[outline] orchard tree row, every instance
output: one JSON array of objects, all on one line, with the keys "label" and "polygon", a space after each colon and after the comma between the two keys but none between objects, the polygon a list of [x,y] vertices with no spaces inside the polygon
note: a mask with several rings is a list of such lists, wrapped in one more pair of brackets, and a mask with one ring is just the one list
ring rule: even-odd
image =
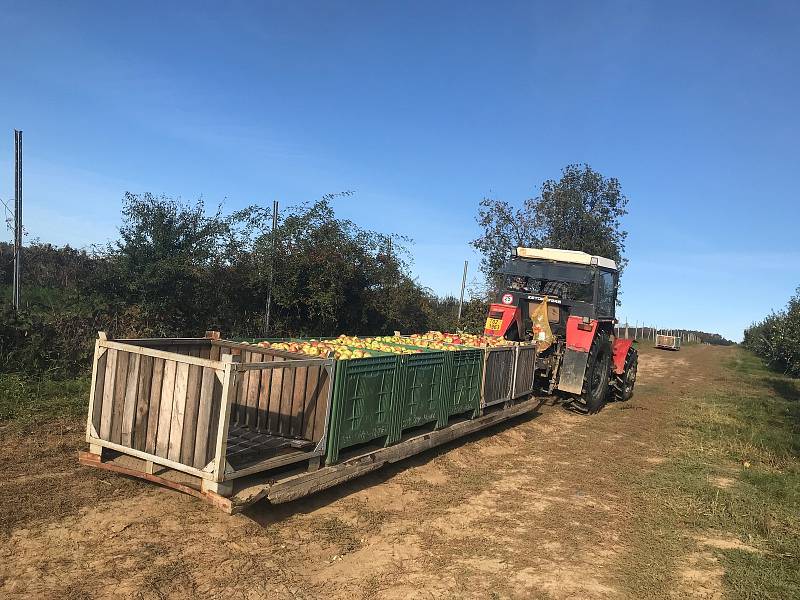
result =
[{"label": "orchard tree row", "polygon": [[766,317],[761,321],[754,324],[744,331],[743,345],[764,359],[767,364],[773,368],[794,377],[800,377],[800,286],[788,303],[785,309],[771,314]]}]

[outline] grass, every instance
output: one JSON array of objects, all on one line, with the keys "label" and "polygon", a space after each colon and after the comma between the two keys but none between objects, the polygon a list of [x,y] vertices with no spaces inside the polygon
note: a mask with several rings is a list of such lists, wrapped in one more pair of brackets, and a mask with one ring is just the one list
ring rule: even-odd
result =
[{"label": "grass", "polygon": [[87,408],[90,380],[88,375],[70,379],[58,380],[28,377],[17,374],[0,374],[0,423],[13,422],[23,426],[65,418],[70,419],[84,418]]},{"label": "grass", "polygon": [[[637,597],[658,597],[673,585],[693,552],[711,552],[724,571],[723,585],[730,598],[800,598],[800,382],[767,371],[757,358],[739,349],[712,385],[694,391],[681,402],[676,434],[668,460],[647,477],[635,479],[639,501],[654,508],[638,515],[636,547],[647,548],[647,556],[640,558],[641,568],[626,584]],[[732,547],[720,548],[696,540],[710,537],[733,540]]]}]

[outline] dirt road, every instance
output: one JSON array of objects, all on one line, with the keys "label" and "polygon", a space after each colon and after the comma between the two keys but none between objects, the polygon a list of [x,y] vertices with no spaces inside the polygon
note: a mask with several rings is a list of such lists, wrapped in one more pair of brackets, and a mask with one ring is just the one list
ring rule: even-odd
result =
[{"label": "dirt road", "polygon": [[[672,421],[689,386],[713,385],[730,350],[710,347],[687,347],[675,354],[643,348],[636,396],[627,404],[612,404],[596,416],[586,418],[547,403],[536,414],[302,501],[275,507],[261,503],[245,514],[229,517],[190,497],[125,478],[77,467],[74,451],[82,447],[80,423],[58,424],[45,439],[33,439],[16,431],[0,440],[3,473],[0,489],[0,596],[47,598],[461,598],[605,598],[632,597],[625,583],[635,576],[630,555],[643,552],[641,540],[632,535],[632,516],[649,508],[635,505],[635,481],[659,464],[669,449]],[[674,594],[702,591],[700,597],[717,597],[715,579],[701,571],[699,580]]]}]

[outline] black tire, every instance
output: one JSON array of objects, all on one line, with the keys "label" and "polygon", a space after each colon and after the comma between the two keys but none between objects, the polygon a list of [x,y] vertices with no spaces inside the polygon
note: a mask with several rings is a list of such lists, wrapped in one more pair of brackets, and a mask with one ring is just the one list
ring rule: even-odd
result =
[{"label": "black tire", "polygon": [[599,412],[606,403],[609,394],[612,354],[612,349],[609,335],[604,332],[598,332],[593,341],[589,352],[581,396],[573,402],[574,407],[581,412],[591,414]]},{"label": "black tire", "polygon": [[638,351],[632,347],[627,351],[623,373],[621,374],[614,374],[612,379],[611,390],[612,397],[614,401],[627,401],[632,397],[635,384],[638,366]]}]

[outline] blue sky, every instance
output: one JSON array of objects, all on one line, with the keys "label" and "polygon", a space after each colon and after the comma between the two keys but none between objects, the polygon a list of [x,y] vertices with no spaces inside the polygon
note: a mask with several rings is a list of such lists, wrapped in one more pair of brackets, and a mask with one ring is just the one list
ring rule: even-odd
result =
[{"label": "blue sky", "polygon": [[335,200],[336,211],[365,227],[412,236],[413,272],[438,294],[457,293],[464,259],[476,277],[478,259],[467,243],[478,234],[473,215],[483,195],[520,203],[568,163],[585,162],[606,175],[617,177],[630,200],[628,259],[620,317],[666,326],[705,329],[739,340],[743,326],[784,304],[800,281],[800,249],[797,242],[797,176],[800,172],[800,4],[792,2],[588,2],[582,3],[476,2],[46,3],[1,1],[0,128],[0,199],[12,198],[13,127],[24,129],[26,226],[30,238],[81,246],[113,238],[119,223],[120,199],[126,190],[223,201],[229,209],[279,199],[283,205],[312,200],[332,191],[355,190],[356,196]]}]

